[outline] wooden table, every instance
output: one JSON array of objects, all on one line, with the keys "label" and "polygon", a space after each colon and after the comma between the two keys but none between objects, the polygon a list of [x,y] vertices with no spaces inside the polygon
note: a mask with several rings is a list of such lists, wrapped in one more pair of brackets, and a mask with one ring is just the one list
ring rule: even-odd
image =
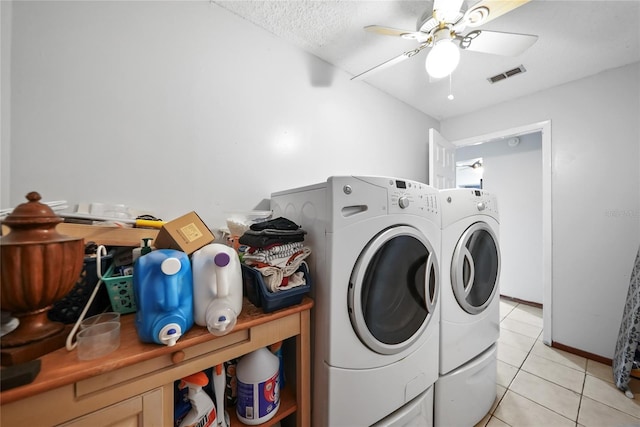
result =
[{"label": "wooden table", "polygon": [[[43,356],[40,375],[31,384],[0,392],[0,419],[4,427],[65,425],[94,427],[121,421],[124,425],[165,427],[173,424],[173,392],[175,380],[243,355],[262,347],[284,340],[295,347],[295,377],[287,379],[287,384],[281,393],[281,403],[277,415],[264,425],[271,425],[289,416],[295,417],[295,425],[310,426],[310,310],[314,301],[305,296],[300,304],[266,314],[245,298],[242,312],[232,332],[222,337],[212,336],[205,327],[194,326],[172,347],[141,343],[134,326],[134,314],[121,316],[121,340],[119,350],[98,359],[87,361],[78,360],[76,350],[69,352],[63,348]],[[291,358],[285,358],[285,364],[292,363]],[[242,425],[235,418],[232,425]],[[234,415],[234,410],[229,408],[229,415]]]}]

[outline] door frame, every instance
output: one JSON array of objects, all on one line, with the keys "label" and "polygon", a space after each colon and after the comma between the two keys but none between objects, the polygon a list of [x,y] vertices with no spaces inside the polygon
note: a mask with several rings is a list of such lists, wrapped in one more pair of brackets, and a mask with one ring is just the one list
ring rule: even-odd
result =
[{"label": "door frame", "polygon": [[552,144],[551,119],[540,122],[514,127],[499,131],[458,140],[451,142],[459,147],[475,145],[492,140],[501,138],[505,139],[535,132],[541,132],[542,138],[542,232],[543,236],[542,247],[543,281],[543,342],[550,346],[552,342],[552,333],[553,321],[552,310],[552,287],[553,283],[552,266],[553,259],[552,254],[552,239],[553,235],[552,222],[553,217],[552,212]]}]

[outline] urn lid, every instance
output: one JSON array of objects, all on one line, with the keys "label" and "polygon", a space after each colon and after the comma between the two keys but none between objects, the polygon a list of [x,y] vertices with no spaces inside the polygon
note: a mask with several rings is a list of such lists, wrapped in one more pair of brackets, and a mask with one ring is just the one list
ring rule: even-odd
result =
[{"label": "urn lid", "polygon": [[38,192],[32,191],[26,195],[28,202],[21,204],[14,208],[13,212],[1,222],[11,228],[12,232],[5,236],[0,240],[3,244],[14,243],[28,243],[31,241],[59,241],[76,240],[76,239],[58,234],[55,230],[55,226],[63,221],[62,217],[57,216],[49,206],[43,203],[40,203],[41,197]]},{"label": "urn lid", "polygon": [[56,215],[50,207],[44,203],[40,203],[41,197],[38,192],[32,191],[26,195],[28,202],[18,205],[8,217],[3,222],[10,227],[26,224],[57,224],[64,221],[63,219]]}]

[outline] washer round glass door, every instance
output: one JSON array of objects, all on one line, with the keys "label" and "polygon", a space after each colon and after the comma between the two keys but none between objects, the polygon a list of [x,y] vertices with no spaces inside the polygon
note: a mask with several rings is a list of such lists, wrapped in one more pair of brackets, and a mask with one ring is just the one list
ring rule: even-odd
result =
[{"label": "washer round glass door", "polygon": [[460,307],[470,314],[478,314],[485,310],[497,293],[500,268],[500,258],[498,241],[491,227],[486,222],[476,222],[465,230],[458,242],[453,255],[451,267],[451,283],[455,297]]},{"label": "washer round glass door", "polygon": [[423,333],[434,314],[438,295],[439,285],[438,263],[433,248],[423,235],[411,226],[397,226],[385,230],[373,238],[361,253],[352,272],[349,284],[348,307],[351,322],[360,340],[373,351],[382,354],[396,354],[411,346]]}]

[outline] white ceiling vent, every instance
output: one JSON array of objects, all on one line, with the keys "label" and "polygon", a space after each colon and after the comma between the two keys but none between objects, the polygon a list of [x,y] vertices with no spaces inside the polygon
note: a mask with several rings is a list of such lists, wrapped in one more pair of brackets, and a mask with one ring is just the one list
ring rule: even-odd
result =
[{"label": "white ceiling vent", "polygon": [[490,83],[494,83],[524,72],[526,72],[526,70],[523,65],[520,65],[520,66],[488,78],[488,79]]}]

